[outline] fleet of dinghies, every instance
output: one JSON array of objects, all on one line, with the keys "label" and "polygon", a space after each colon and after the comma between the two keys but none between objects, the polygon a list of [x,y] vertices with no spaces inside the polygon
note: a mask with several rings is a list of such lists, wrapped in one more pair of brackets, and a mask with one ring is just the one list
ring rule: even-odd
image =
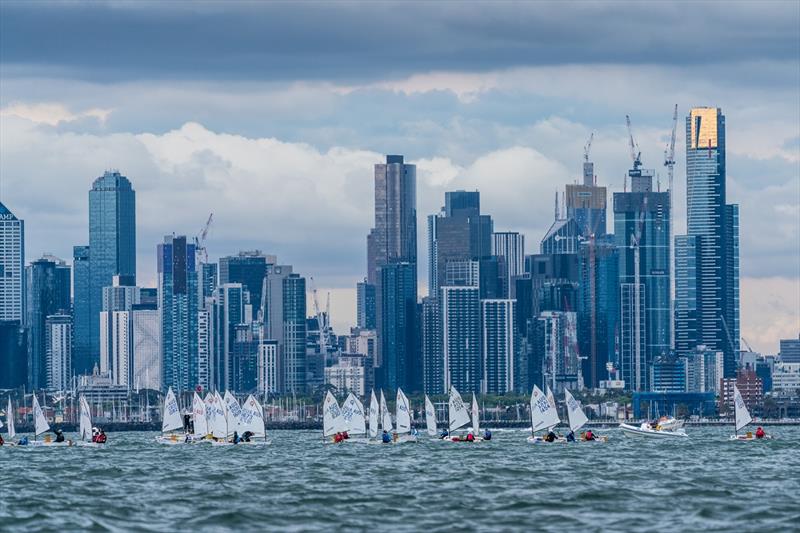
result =
[{"label": "fleet of dinghies", "polygon": [[[192,397],[190,416],[184,418],[174,392],[170,387],[164,398],[161,434],[154,438],[157,443],[167,445],[181,445],[207,443],[217,446],[270,444],[266,431],[263,407],[252,394],[241,405],[232,393],[208,392],[203,399],[196,391]],[[398,388],[394,422],[382,390],[377,397],[374,390],[370,392],[369,406],[366,410],[358,397],[351,392],[340,406],[334,395],[328,390],[323,402],[323,443],[375,443],[398,444],[418,441],[418,434],[412,423],[412,410],[408,397]],[[568,390],[563,391],[570,433],[565,437],[552,432],[561,422],[552,391],[546,386],[546,393],[534,385],[530,399],[531,433],[526,440],[531,443],[607,442],[608,437],[595,435],[590,429],[575,436],[589,421],[580,404]],[[482,442],[491,439],[491,432],[481,435],[479,404],[474,393],[469,407],[455,387],[449,389],[447,429],[439,433],[435,406],[428,396],[424,397],[425,424],[427,436],[446,442]],[[23,438],[19,443],[7,442],[6,446],[25,444],[34,447],[63,447],[67,446],[102,447],[105,440],[95,441],[99,431],[93,426],[90,405],[84,396],[79,396],[79,428],[77,441],[68,440],[56,429],[56,439],[47,433],[51,428],[34,393],[31,408],[34,425],[34,439]],[[681,422],[672,417],[662,417],[654,422],[644,422],[638,426],[624,423],[618,426],[625,436],[665,439],[688,437]],[[740,434],[741,430],[753,422],[739,389],[734,384],[734,433],[729,439],[736,441],[772,440],[760,426],[755,434],[750,431]],[[13,405],[9,396],[6,412],[6,430],[11,440],[16,436]]]}]

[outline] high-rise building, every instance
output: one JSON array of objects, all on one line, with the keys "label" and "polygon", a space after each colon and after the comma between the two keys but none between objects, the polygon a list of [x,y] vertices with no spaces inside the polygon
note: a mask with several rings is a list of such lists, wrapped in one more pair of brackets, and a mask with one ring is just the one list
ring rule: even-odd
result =
[{"label": "high-rise building", "polygon": [[[89,317],[80,317],[80,323],[89,323],[90,353],[75,353],[76,373],[89,373],[100,358],[100,326],[99,315],[102,310],[102,291],[104,287],[111,286],[114,274],[131,278],[131,285],[135,285],[136,267],[136,238],[135,193],[128,178],[115,171],[107,171],[95,180],[89,194]],[[80,342],[76,348],[81,348]]]},{"label": "high-rise building", "polygon": [[48,389],[62,391],[68,389],[71,383],[72,341],[72,317],[68,314],[56,314],[47,316],[45,321],[46,369],[46,385]]},{"label": "high-rise building", "polygon": [[240,283],[244,289],[248,292],[254,315],[261,309],[263,282],[270,266],[275,264],[277,260],[275,256],[265,254],[259,250],[240,251],[237,255],[219,258],[219,284]]},{"label": "high-rise building", "polygon": [[92,329],[91,300],[90,251],[89,246],[73,246],[73,253],[73,355],[72,369],[76,373],[87,373],[93,369],[94,363],[91,358],[91,333]]},{"label": "high-rise building", "polygon": [[516,301],[511,299],[494,299],[490,300],[481,300],[482,348],[482,394],[503,394],[519,390],[515,378],[518,374],[517,361],[517,337],[515,315]]},{"label": "high-rise building", "polygon": [[251,324],[237,324],[234,329],[233,349],[231,356],[231,383],[230,390],[241,393],[258,392],[259,372],[259,341]]},{"label": "high-rise building", "polygon": [[800,336],[795,339],[781,339],[779,344],[780,348],[779,356],[782,363],[800,363]]},{"label": "high-rise building", "polygon": [[241,283],[225,283],[216,288],[212,316],[213,344],[211,365],[211,388],[221,390],[233,389],[233,354],[235,339],[235,328],[239,325],[244,323],[244,295],[245,289]]},{"label": "high-rise building", "polygon": [[31,390],[47,387],[47,335],[46,320],[49,315],[70,314],[70,268],[60,259],[47,256],[31,263],[26,269],[26,324],[29,329],[28,374],[28,385]]},{"label": "high-rise building", "polygon": [[306,367],[306,339],[307,335],[306,312],[306,279],[293,272],[291,265],[274,265],[267,276],[266,329],[266,340],[276,341],[278,346],[276,365],[277,376],[274,380],[279,393],[303,393],[306,389],[305,375]]},{"label": "high-rise building", "polygon": [[266,396],[279,393],[278,382],[278,345],[277,341],[271,340],[265,340],[259,343],[258,352],[258,388],[260,392]]},{"label": "high-rise building", "polygon": [[674,237],[675,265],[675,293],[674,304],[675,352],[681,356],[686,356],[694,352],[698,346],[697,341],[697,275],[698,253],[697,240],[695,236],[682,235]]},{"label": "high-rise building", "polygon": [[401,387],[409,391],[421,390],[422,376],[421,359],[418,355],[417,344],[417,290],[416,263],[403,262],[382,265],[379,269],[381,283],[378,316],[379,366],[377,370],[379,386],[391,390]]},{"label": "high-rise building", "polygon": [[376,326],[376,289],[375,285],[369,284],[366,280],[357,283],[357,328],[366,329],[374,330]]},{"label": "high-rise building", "polygon": [[28,379],[27,372],[27,330],[21,324],[21,320],[2,320],[0,324],[0,389],[13,389],[25,387]]},{"label": "high-rise building", "polygon": [[23,309],[24,301],[24,284],[23,280],[24,272],[24,222],[17,217],[0,201],[0,321],[24,321],[24,313]]},{"label": "high-rise building", "polygon": [[161,328],[159,311],[156,305],[142,303],[133,305],[131,310],[133,358],[133,388],[137,390],[141,389],[162,390],[163,361],[161,355]]},{"label": "high-rise building", "polygon": [[524,235],[517,232],[496,232],[492,234],[492,255],[501,258],[501,277],[503,285],[503,298],[515,298],[515,278],[524,274],[525,270],[525,250]]},{"label": "high-rise building", "polygon": [[430,296],[422,299],[420,318],[422,333],[423,390],[427,394],[434,395],[445,394],[444,362],[442,348],[442,324],[440,316],[439,299],[435,297]]},{"label": "high-rise building", "polygon": [[[653,171],[640,168],[638,163],[628,174],[632,183],[630,192],[614,193],[615,238],[619,254],[620,306],[621,311],[620,340],[623,375],[628,389],[638,391],[649,391],[649,366],[657,357],[670,352],[671,322],[670,277],[670,201],[668,192],[653,192],[652,187]],[[626,369],[631,369],[631,375],[626,374]],[[636,274],[638,269],[638,289]]]},{"label": "high-rise building", "polygon": [[532,384],[539,384],[535,379],[541,376],[542,381],[556,393],[560,392],[566,389],[583,389],[582,370],[577,349],[576,313],[572,312],[552,311],[542,311],[537,318],[536,332],[532,341],[535,346],[533,359],[541,367],[531,370],[533,378]]},{"label": "high-rise building", "polygon": [[566,185],[565,201],[567,218],[571,218],[575,220],[579,227],[582,236],[588,237],[592,235],[600,237],[606,234],[606,208],[607,196],[606,187],[597,186],[594,171],[593,162],[585,161],[583,165],[583,184],[570,184]]},{"label": "high-rise building", "polygon": [[442,347],[444,386],[445,392],[453,385],[461,392],[480,392],[482,375],[481,312],[479,288],[472,286],[440,287],[440,318],[442,326]]},{"label": "high-rise building", "polygon": [[103,306],[99,316],[100,324],[100,373],[111,377],[113,385],[133,386],[133,353],[132,320],[131,310],[133,306],[140,303],[140,288],[129,284],[133,280],[129,277],[116,275],[112,279],[112,285],[103,288]]},{"label": "high-rise building", "polygon": [[377,286],[380,280],[378,270],[382,265],[397,262],[407,262],[416,264],[417,258],[416,195],[416,165],[406,164],[402,155],[386,155],[386,163],[376,164],[374,168],[375,227],[371,231],[367,239],[367,282]]},{"label": "high-rise building", "polygon": [[158,245],[157,251],[158,263],[158,289],[161,318],[161,335],[163,366],[163,387],[171,387],[177,391],[193,390],[200,382],[200,364],[198,354],[198,276],[196,270],[195,245],[188,242],[186,236],[173,236],[164,237],[164,242]]},{"label": "high-rise building", "polygon": [[207,299],[213,297],[214,293],[218,284],[218,265],[214,263],[200,263],[201,287],[201,305],[205,310]]},{"label": "high-rise building", "polygon": [[[726,203],[726,139],[725,117],[719,107],[697,107],[692,109],[686,119],[687,222],[687,235],[695,241],[684,240],[686,254],[694,252],[694,282],[689,284],[690,290],[679,292],[677,284],[681,280],[680,264],[676,264],[676,347],[690,350],[701,344],[724,353],[724,377],[731,378],[736,377],[736,361],[739,351],[739,265],[738,206]],[[682,252],[676,249],[676,256]]]}]

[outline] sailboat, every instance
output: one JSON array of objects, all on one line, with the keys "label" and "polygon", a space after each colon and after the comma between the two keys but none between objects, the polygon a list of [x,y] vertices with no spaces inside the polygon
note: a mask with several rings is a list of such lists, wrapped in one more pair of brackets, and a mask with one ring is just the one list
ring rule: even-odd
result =
[{"label": "sailboat", "polygon": [[442,440],[452,442],[458,442],[467,441],[467,439],[452,435],[453,432],[458,430],[466,425],[470,423],[471,419],[466,406],[459,392],[451,385],[449,400],[449,407],[448,411],[449,419],[449,435]]},{"label": "sailboat", "polygon": [[38,440],[38,437],[51,429],[46,419],[38,401],[36,394],[34,392],[32,399],[32,404],[35,428],[34,431],[34,440],[27,443],[31,446],[60,447],[73,445],[71,441],[58,442],[52,441],[50,435],[46,435],[43,441]]},{"label": "sailboat", "polygon": [[249,445],[266,445],[272,443],[267,439],[263,408],[253,395],[249,395],[241,407],[238,422],[238,430],[240,437],[244,437],[249,432],[248,440],[241,440],[238,444]]},{"label": "sailboat", "polygon": [[[531,443],[546,443],[545,439],[536,435],[536,431],[547,429],[548,431],[560,423],[554,400],[552,400],[539,389],[538,386],[534,385],[530,400],[531,422],[531,434],[526,440]],[[558,438],[556,442],[566,442],[565,438]]]},{"label": "sailboat", "polygon": [[[6,420],[8,436],[10,441],[16,436],[14,414],[14,412],[10,396],[8,398],[8,404],[6,412]],[[8,445],[15,445],[12,441],[5,444]]]},{"label": "sailboat", "polygon": [[82,394],[79,398],[79,439],[76,443],[78,446],[99,448],[104,445],[94,442],[93,442],[91,413],[89,403]]},{"label": "sailboat", "polygon": [[346,425],[339,405],[332,393],[328,391],[325,398],[323,406],[323,442],[327,444],[338,442],[331,437],[346,430]]},{"label": "sailboat", "polygon": [[187,442],[186,436],[175,433],[176,429],[183,429],[183,421],[175,395],[170,387],[165,397],[162,420],[162,435],[156,436],[155,441],[161,444],[171,445],[184,444]]},{"label": "sailboat", "polygon": [[743,441],[748,441],[764,439],[772,439],[772,436],[765,434],[760,438],[756,436],[750,431],[741,435],[737,432],[742,429],[752,422],[752,418],[740,392],[734,383],[734,407],[735,429],[735,434],[730,436],[730,440]]},{"label": "sailboat", "polygon": [[343,403],[341,410],[346,425],[348,438],[344,440],[351,443],[365,443],[369,440],[366,437],[366,421],[364,415],[364,410],[363,405],[359,399],[351,392]]},{"label": "sailboat", "polygon": [[416,430],[412,432],[409,400],[399,387],[397,391],[396,408],[396,430],[393,442],[398,443],[417,442]]},{"label": "sailboat", "polygon": [[206,413],[206,404],[195,391],[194,393],[192,403],[192,421],[193,431],[189,440],[196,441],[200,441],[206,439],[209,433],[207,416]]},{"label": "sailboat", "polygon": [[426,422],[427,434],[431,437],[435,437],[438,435],[435,408],[433,404],[429,398],[427,394],[425,396],[425,406]]},{"label": "sailboat", "polygon": [[216,392],[206,396],[205,403],[208,428],[208,432],[211,436],[211,442],[225,441],[228,433],[227,424],[224,405],[221,396]]},{"label": "sailboat", "polygon": [[[581,407],[580,402],[577,401],[567,389],[565,389],[565,401],[567,408],[570,430],[573,434],[582,428],[588,421],[588,419]],[[608,438],[607,436],[595,436],[593,440],[589,441],[583,437],[580,439],[575,439],[584,442],[607,442]]]},{"label": "sailboat", "polygon": [[376,397],[372,389],[371,394],[369,412],[369,437],[372,439],[377,439],[379,432],[378,424],[379,426],[379,405]]},{"label": "sailboat", "polygon": [[383,391],[381,391],[380,402],[380,414],[382,430],[390,434],[393,432],[392,420],[387,405]]}]

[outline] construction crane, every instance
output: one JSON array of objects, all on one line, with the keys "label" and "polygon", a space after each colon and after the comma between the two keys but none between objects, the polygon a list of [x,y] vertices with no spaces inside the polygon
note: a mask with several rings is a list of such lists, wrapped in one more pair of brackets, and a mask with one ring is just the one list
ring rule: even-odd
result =
[{"label": "construction crane", "polygon": [[640,285],[641,281],[640,268],[640,248],[645,212],[647,208],[647,196],[645,196],[634,233],[631,236],[631,247],[634,253],[634,344],[635,391],[641,391],[642,364],[641,357],[641,302]]},{"label": "construction crane", "polygon": [[320,309],[318,298],[316,285],[313,276],[309,278],[312,295],[312,301],[314,306],[314,310],[318,321],[320,351],[322,355],[327,355],[328,341],[324,317]]},{"label": "construction crane", "polygon": [[590,136],[585,146],[584,147],[584,160],[585,162],[589,162],[589,155],[593,139],[594,132],[591,132]]},{"label": "construction crane", "polygon": [[670,216],[669,217],[669,235],[670,257],[669,266],[670,274],[669,281],[670,285],[669,289],[670,299],[670,332],[670,346],[674,351],[675,345],[674,308],[674,298],[673,294],[674,290],[674,243],[673,222],[674,216],[673,209],[673,178],[675,162],[675,145],[677,124],[678,106],[676,103],[673,112],[671,136],[664,153],[664,166],[666,166],[668,171],[669,203]]},{"label": "construction crane", "polygon": [[741,339],[750,352],[754,352],[754,351],[748,341],[743,337],[741,337]]},{"label": "construction crane", "polygon": [[209,216],[204,226],[198,235],[194,237],[195,246],[199,257],[202,255],[201,261],[204,263],[208,263],[208,256],[207,251],[205,247],[205,241],[209,231],[213,218],[213,211]]},{"label": "construction crane", "polygon": [[630,154],[632,158],[633,164],[633,170],[638,171],[642,164],[641,161],[641,152],[639,149],[638,145],[634,140],[632,132],[631,121],[629,115],[626,115],[626,123],[629,136],[629,142]]}]

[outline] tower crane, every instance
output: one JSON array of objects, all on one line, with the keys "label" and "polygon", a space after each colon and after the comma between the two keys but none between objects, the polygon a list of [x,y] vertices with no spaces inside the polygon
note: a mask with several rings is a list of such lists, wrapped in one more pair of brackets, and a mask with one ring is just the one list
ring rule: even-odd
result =
[{"label": "tower crane", "polygon": [[669,203],[669,237],[670,255],[669,266],[670,274],[669,281],[670,285],[669,289],[670,299],[670,346],[674,351],[675,345],[674,306],[674,279],[675,275],[674,270],[674,244],[673,221],[674,217],[673,208],[673,178],[675,162],[675,147],[678,111],[678,106],[676,103],[673,110],[672,125],[670,139],[664,151],[664,166],[666,166],[668,171]]},{"label": "tower crane", "polygon": [[641,167],[641,152],[639,149],[638,145],[634,140],[632,132],[631,121],[629,115],[626,115],[626,123],[629,136],[629,143],[630,153],[632,158],[633,164],[633,170],[636,171]]},{"label": "tower crane", "polygon": [[589,155],[593,139],[594,132],[591,132],[590,136],[585,146],[584,147],[584,161],[587,162],[589,161]]},{"label": "tower crane", "polygon": [[318,298],[316,285],[313,276],[309,278],[311,288],[313,305],[314,305],[314,310],[318,321],[320,350],[323,355],[327,354],[328,342],[326,327],[325,327],[323,314],[320,309]]},{"label": "tower crane", "polygon": [[741,337],[741,339],[750,352],[754,352],[754,351],[748,341],[743,337]]},{"label": "tower crane", "polygon": [[205,241],[209,231],[213,218],[213,211],[209,216],[204,226],[198,235],[194,237],[195,246],[198,254],[202,254],[202,262],[207,264],[208,260],[208,256],[207,251],[205,247]]}]

